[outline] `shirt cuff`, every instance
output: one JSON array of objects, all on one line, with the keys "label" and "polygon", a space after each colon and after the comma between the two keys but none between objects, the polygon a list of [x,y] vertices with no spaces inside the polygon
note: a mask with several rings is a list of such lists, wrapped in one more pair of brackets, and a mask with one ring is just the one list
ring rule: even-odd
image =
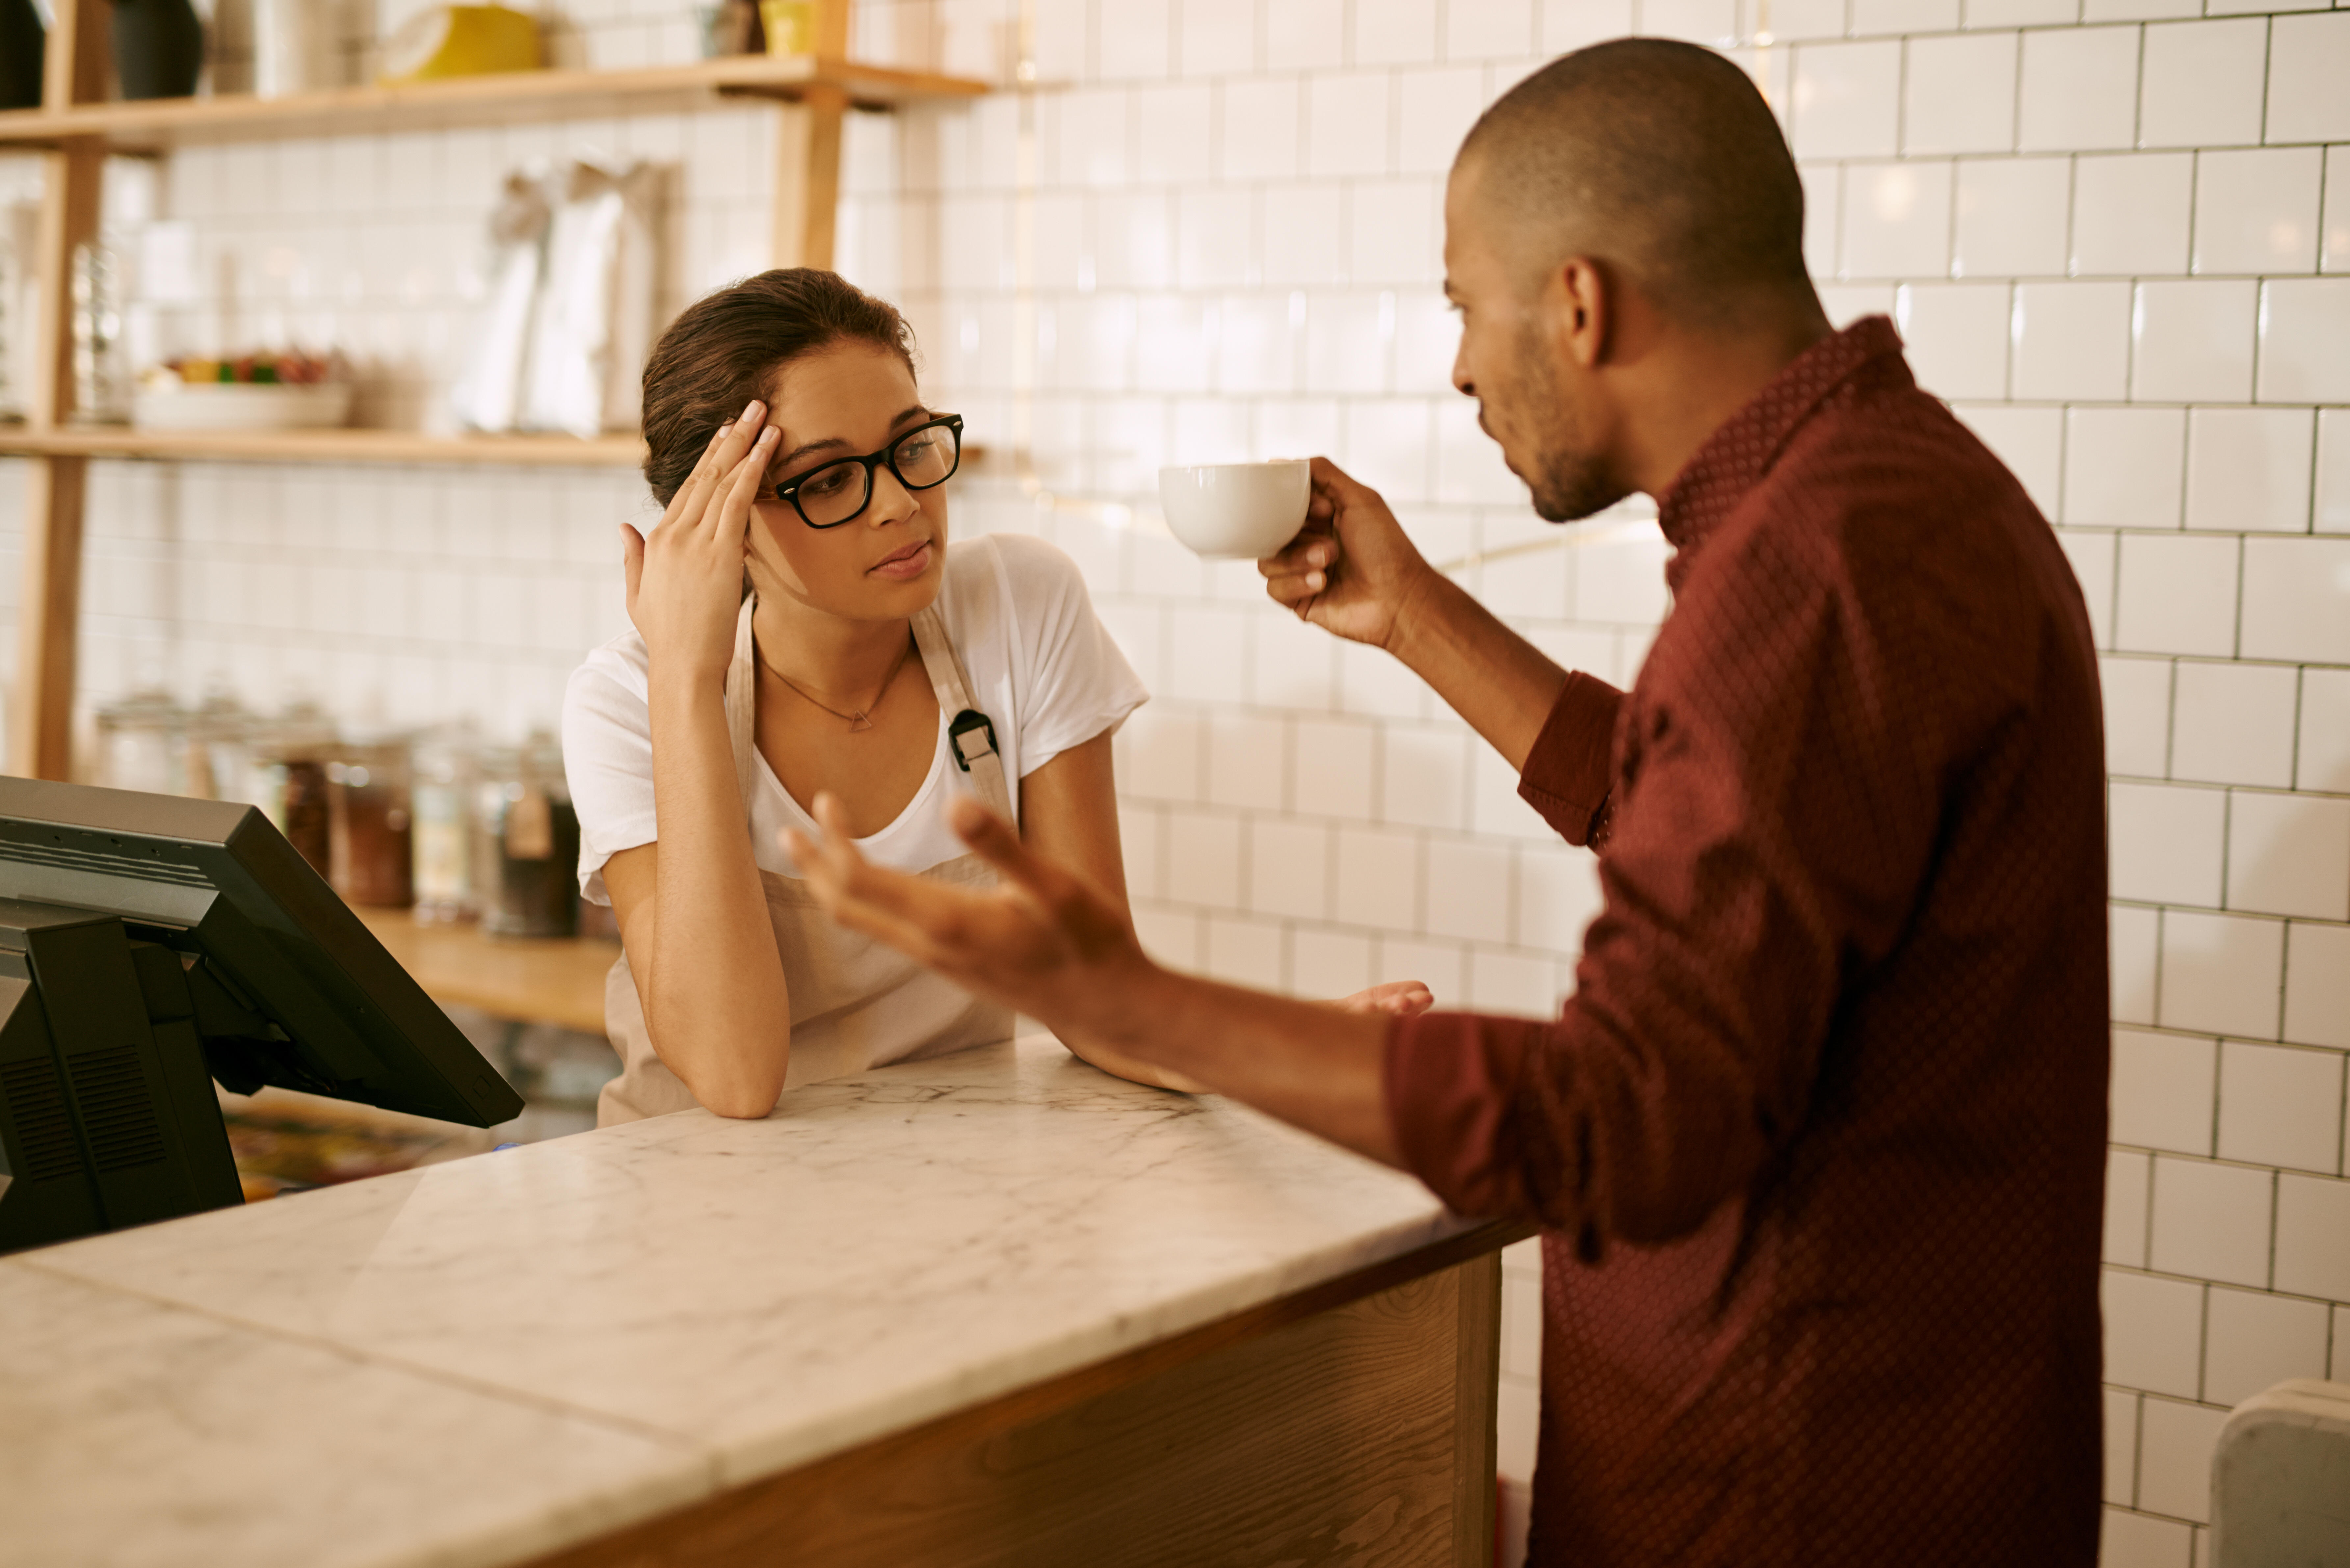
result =
[{"label": "shirt cuff", "polygon": [[1607,683],[1582,672],[1570,672],[1528,754],[1522,772],[1518,794],[1570,843],[1580,846],[1589,844],[1610,792],[1614,728],[1625,694]]},{"label": "shirt cuff", "polygon": [[1482,1217],[1511,1217],[1525,1211],[1527,1205],[1510,1145],[1509,1116],[1524,1056],[1544,1026],[1534,1021],[1431,1012],[1391,1023],[1384,1059],[1383,1084],[1392,1134],[1404,1166],[1457,1212]]}]

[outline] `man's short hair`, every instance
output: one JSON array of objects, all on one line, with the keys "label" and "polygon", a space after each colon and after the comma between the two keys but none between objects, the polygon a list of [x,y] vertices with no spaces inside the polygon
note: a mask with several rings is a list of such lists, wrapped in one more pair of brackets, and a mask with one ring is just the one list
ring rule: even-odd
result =
[{"label": "man's short hair", "polygon": [[1670,39],[1626,38],[1596,45],[1554,60],[1519,83],[1489,108],[1468,133],[1456,162],[1476,170],[1476,198],[1498,249],[1525,265],[1528,285],[1572,254],[1617,264],[1658,306],[1683,319],[1711,321],[1734,301],[1809,286],[1802,248],[1804,194],[1791,153],[1767,103],[1741,67],[1711,50]]}]

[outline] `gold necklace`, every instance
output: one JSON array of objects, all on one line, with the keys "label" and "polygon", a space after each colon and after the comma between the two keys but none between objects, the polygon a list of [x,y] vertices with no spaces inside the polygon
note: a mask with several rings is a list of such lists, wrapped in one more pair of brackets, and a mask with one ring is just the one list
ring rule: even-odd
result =
[{"label": "gold necklace", "polygon": [[875,728],[871,715],[879,707],[902,669],[913,646],[910,633],[875,697],[866,707],[852,712],[843,712],[823,702],[795,682],[754,649],[758,661],[794,692],[822,711],[848,723],[852,733]]}]

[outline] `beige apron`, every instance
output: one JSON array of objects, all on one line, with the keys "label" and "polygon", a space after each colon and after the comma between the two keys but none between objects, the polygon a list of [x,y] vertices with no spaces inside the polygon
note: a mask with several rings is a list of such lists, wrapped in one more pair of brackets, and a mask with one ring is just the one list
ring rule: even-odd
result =
[{"label": "beige apron", "polygon": [[[835,925],[804,882],[763,870],[758,874],[787,984],[792,1020],[786,1088],[864,1070],[881,1055],[909,1060],[1011,1037],[1014,1023],[1010,1010],[982,1002],[888,946]],[[624,1069],[598,1096],[599,1127],[694,1107],[699,1102],[653,1050],[625,952],[608,971],[606,994],[607,1029]],[[1008,821],[1014,816],[992,727],[972,700],[969,680],[934,605],[912,618],[913,635],[950,731],[949,747],[958,766],[970,774],[981,800]],[[755,690],[753,632],[754,596],[741,608],[724,696],[729,734],[747,819],[758,763],[754,740]],[[954,885],[985,887],[998,880],[993,868],[973,854],[931,867],[920,875]]]}]

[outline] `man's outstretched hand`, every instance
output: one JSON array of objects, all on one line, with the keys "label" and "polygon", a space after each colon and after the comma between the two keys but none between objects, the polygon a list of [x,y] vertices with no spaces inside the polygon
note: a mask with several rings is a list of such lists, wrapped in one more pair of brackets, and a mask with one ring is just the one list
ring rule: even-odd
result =
[{"label": "man's outstretched hand", "polygon": [[1003,877],[999,887],[979,891],[871,865],[856,851],[838,800],[826,793],[816,797],[814,815],[824,832],[821,843],[787,829],[784,843],[827,911],[842,926],[888,943],[973,992],[1039,1019],[1056,1031],[1075,1030],[1105,1039],[1120,1039],[1135,1016],[1142,991],[1164,974],[1144,955],[1126,914],[1082,878],[1029,851],[1011,826],[972,798],[958,799],[950,816],[956,832]]},{"label": "man's outstretched hand", "polygon": [[[972,992],[1041,1020],[1066,1040],[1101,1044],[1151,1065],[1154,1027],[1168,1023],[1172,1012],[1151,993],[1185,985],[1144,955],[1127,914],[1083,879],[1027,849],[1011,826],[972,799],[957,800],[950,817],[958,834],[1003,877],[1000,886],[982,891],[871,865],[857,852],[837,800],[827,793],[814,804],[821,841],[785,829],[784,846],[836,922],[896,948]],[[1320,1006],[1356,1016],[1409,1018],[1429,1010],[1435,999],[1422,981],[1385,982]],[[1205,1085],[1153,1064],[1146,1076],[1189,1093]]]}]

